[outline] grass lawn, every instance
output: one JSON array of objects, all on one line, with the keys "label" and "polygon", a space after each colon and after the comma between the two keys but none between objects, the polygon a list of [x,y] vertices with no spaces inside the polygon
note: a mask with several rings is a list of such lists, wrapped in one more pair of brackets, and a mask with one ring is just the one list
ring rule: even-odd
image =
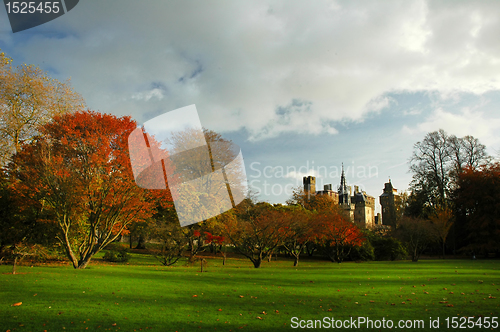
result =
[{"label": "grass lawn", "polygon": [[[303,260],[296,269],[291,261],[285,260],[263,264],[260,269],[254,269],[249,260],[230,258],[224,267],[220,258],[210,259],[207,272],[199,273],[200,266],[186,266],[162,267],[150,256],[134,254],[129,264],[105,264],[95,258],[86,270],[75,270],[68,265],[19,266],[17,275],[10,274],[12,266],[0,265],[0,331],[61,331],[65,330],[114,331],[263,331],[292,330],[292,317],[302,320],[321,320],[325,317],[344,319],[364,317],[374,320],[393,320],[395,325],[401,320],[423,320],[426,327],[417,330],[438,330],[429,328],[429,318],[440,319],[441,331],[446,329],[446,318],[470,316],[500,317],[500,260],[422,260],[416,263],[405,261],[394,262],[336,263]],[[382,328],[368,329],[366,325],[349,330],[390,330]],[[476,327],[465,330],[493,330]],[[20,307],[11,305],[22,301]]]}]

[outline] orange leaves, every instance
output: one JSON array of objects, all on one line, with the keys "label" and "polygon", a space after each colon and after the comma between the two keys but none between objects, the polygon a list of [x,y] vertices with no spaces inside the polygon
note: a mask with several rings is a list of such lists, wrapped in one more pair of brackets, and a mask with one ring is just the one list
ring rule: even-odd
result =
[{"label": "orange leaves", "polygon": [[22,304],[22,302],[18,302],[11,305],[11,306],[15,307],[16,306],[21,306]]},{"label": "orange leaves", "polygon": [[14,189],[22,205],[31,206],[43,205],[43,210],[58,216],[54,218],[67,240],[63,244],[67,248],[79,248],[79,252],[74,253],[69,249],[74,267],[85,266],[93,255],[126,229],[128,223],[146,220],[154,213],[155,201],[151,199],[149,192],[140,188],[135,184],[128,155],[127,135],[137,126],[129,117],[119,118],[111,115],[88,111],[54,117],[53,121],[39,129],[40,137],[31,144],[24,146],[22,151],[14,157],[14,162],[11,166],[11,173],[16,181],[12,181]]}]

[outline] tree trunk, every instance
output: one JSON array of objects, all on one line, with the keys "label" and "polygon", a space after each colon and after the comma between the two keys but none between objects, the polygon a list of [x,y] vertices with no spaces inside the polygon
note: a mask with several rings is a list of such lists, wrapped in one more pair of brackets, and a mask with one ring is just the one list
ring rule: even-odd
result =
[{"label": "tree trunk", "polygon": [[224,252],[222,253],[223,257],[223,265],[225,265],[226,259],[226,253]]},{"label": "tree trunk", "polygon": [[294,267],[298,266],[298,264],[299,258],[297,257],[295,257],[294,262],[294,266],[293,264]]},{"label": "tree trunk", "polygon": [[309,257],[312,257],[314,253],[314,251],[317,249],[313,246],[310,246],[306,245],[306,250]]},{"label": "tree trunk", "polygon": [[138,243],[135,249],[146,249],[145,243],[145,239],[141,234],[138,239]]},{"label": "tree trunk", "polygon": [[13,275],[16,274],[16,269],[18,257],[16,256],[14,257],[13,268],[12,273]]},{"label": "tree trunk", "polygon": [[85,269],[89,263],[91,259],[90,257],[88,258],[83,259],[85,260],[80,261],[78,267],[75,269]]},{"label": "tree trunk", "polygon": [[252,260],[253,263],[255,268],[260,268],[262,259],[260,258],[259,258]]},{"label": "tree trunk", "polygon": [[64,242],[62,243],[65,249],[67,256],[72,263],[72,264],[75,269],[79,268],[79,264],[78,261],[75,256],[71,247],[70,241],[69,241],[67,233],[64,233]]},{"label": "tree trunk", "polygon": [[132,249],[133,247],[133,238],[132,233],[129,233],[129,249]]}]

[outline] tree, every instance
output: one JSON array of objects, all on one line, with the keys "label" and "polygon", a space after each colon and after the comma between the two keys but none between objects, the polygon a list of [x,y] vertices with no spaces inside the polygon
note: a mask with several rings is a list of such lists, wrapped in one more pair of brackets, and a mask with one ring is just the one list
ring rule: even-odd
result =
[{"label": "tree", "polygon": [[24,64],[15,68],[12,67],[12,59],[7,57],[4,53],[0,53],[0,165],[5,165],[13,153],[19,152],[23,142],[28,142],[38,133],[36,128],[48,122],[55,116],[84,109],[84,102],[81,96],[72,89],[69,81],[63,83],[49,77],[39,68],[35,66]]},{"label": "tree", "polygon": [[279,230],[284,233],[283,236],[283,247],[294,259],[294,266],[298,266],[300,255],[304,250],[309,242],[314,240],[315,234],[311,231],[315,228],[312,227],[312,213],[304,209],[300,206],[291,206],[286,208],[283,212],[285,219],[283,227]]},{"label": "tree", "polygon": [[246,197],[246,180],[243,161],[239,154],[239,148],[230,141],[223,139],[220,134],[205,129],[202,131],[193,128],[174,132],[163,140],[169,145],[169,154],[168,159],[173,171],[167,175],[175,201],[175,205],[181,224],[186,225],[192,222],[207,220],[216,216],[234,207]]},{"label": "tree", "polygon": [[155,253],[155,257],[159,260],[162,265],[167,266],[173,265],[182,257],[182,253],[188,242],[175,215],[173,208],[166,208],[168,209],[163,209],[155,215],[155,221],[153,229],[153,236],[155,239],[160,241],[161,249]]},{"label": "tree", "polygon": [[283,215],[271,205],[267,203],[259,203],[255,204],[247,199],[238,206],[236,214],[231,218],[227,218],[225,232],[226,236],[237,251],[248,259],[253,263],[255,268],[259,268],[263,259],[275,250],[275,248],[281,244],[285,233],[279,230],[285,225]]},{"label": "tree", "polygon": [[365,239],[360,229],[354,224],[348,220],[341,209],[338,206],[336,209],[326,212],[320,212],[314,217],[315,221],[315,234],[324,252],[332,262],[342,263],[349,255],[352,248],[356,246],[361,246]]},{"label": "tree", "polygon": [[454,217],[453,212],[451,208],[445,205],[446,206],[440,206],[436,207],[435,211],[429,218],[430,221],[434,229],[433,231],[441,243],[442,245],[442,250],[443,258],[445,258],[445,247],[447,238],[450,230],[453,224]]},{"label": "tree", "polygon": [[[12,188],[25,205],[34,206],[41,210],[47,210],[53,217],[47,221],[56,223],[58,230],[57,239],[65,249],[67,257],[72,263],[74,268],[85,268],[93,256],[118,237],[130,223],[148,219],[154,211],[155,205],[154,197],[146,190],[140,188],[135,184],[132,174],[127,147],[127,136],[137,125],[128,117],[120,118],[110,115],[87,111],[57,116],[38,130],[40,134],[32,142],[23,144],[21,150],[14,157],[8,168]],[[163,191],[164,199],[171,201],[167,191]]]},{"label": "tree", "polygon": [[402,242],[406,244],[408,251],[412,257],[412,261],[417,262],[421,255],[431,242],[432,243],[436,238],[433,226],[429,220],[405,216],[401,219],[399,228],[396,231],[396,235]]},{"label": "tree", "polygon": [[431,191],[429,196],[443,202],[447,196],[448,183],[449,163],[451,161],[450,150],[450,139],[443,129],[440,130],[427,134],[422,142],[417,142],[414,146],[413,154],[410,160],[410,170],[414,173],[412,184],[417,190],[425,188]]},{"label": "tree", "polygon": [[495,163],[488,166],[484,166],[478,169],[466,168],[459,177],[458,186],[454,196],[454,201],[456,208],[456,219],[455,223],[459,232],[458,237],[463,239],[463,251],[472,251],[483,254],[500,251],[500,163]]},{"label": "tree", "polygon": [[427,134],[421,142],[417,142],[414,146],[412,157],[410,159],[410,171],[414,174],[411,185],[414,193],[418,194],[418,200],[428,207],[434,208],[434,206],[440,205],[448,203],[450,193],[456,188],[456,183],[459,175],[465,167],[475,168],[489,161],[485,146],[480,143],[479,140],[471,136],[466,136],[462,138],[458,138],[453,135],[448,135],[443,129],[438,130]]}]

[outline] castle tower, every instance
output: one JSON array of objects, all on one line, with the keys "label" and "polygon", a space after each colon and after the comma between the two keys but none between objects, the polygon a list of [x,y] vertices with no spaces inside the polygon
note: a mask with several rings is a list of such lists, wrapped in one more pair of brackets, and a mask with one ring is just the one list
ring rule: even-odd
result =
[{"label": "castle tower", "polygon": [[347,186],[345,176],[343,165],[342,163],[342,165],[341,182],[339,187],[338,188],[339,200],[339,204],[343,204],[350,205],[351,203],[351,197],[350,188]]},{"label": "castle tower", "polygon": [[396,227],[397,216],[396,211],[397,213],[396,204],[400,198],[397,194],[397,189],[395,189],[389,178],[389,182],[384,185],[383,193],[380,197],[380,203],[382,207],[382,222],[384,225],[388,225],[392,227]]},{"label": "castle tower", "polygon": [[311,194],[315,194],[316,193],[316,189],[315,184],[316,186],[316,181],[314,176],[310,176],[306,177],[303,177],[304,192],[307,193]]}]

